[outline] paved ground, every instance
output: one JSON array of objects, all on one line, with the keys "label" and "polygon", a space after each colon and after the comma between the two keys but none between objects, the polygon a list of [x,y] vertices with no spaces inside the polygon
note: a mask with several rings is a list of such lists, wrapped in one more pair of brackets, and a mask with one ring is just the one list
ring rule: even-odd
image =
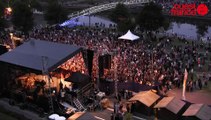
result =
[{"label": "paved ground", "polygon": [[[199,89],[192,91],[194,92],[186,92],[186,100],[192,103],[199,103],[211,105],[211,92],[210,88],[204,88],[201,90],[197,90]],[[182,88],[178,89],[174,89],[167,92],[167,95],[170,96],[175,96],[180,99],[182,99]],[[209,86],[211,86],[211,82],[209,82]]]},{"label": "paved ground", "polygon": [[[201,90],[198,89],[193,91],[194,92],[186,92],[186,100],[192,103],[201,103],[211,105],[211,82],[210,80],[208,87],[205,87]],[[23,110],[16,106],[12,106],[8,104],[8,100],[6,99],[0,99],[0,107],[4,107],[6,109],[11,111],[12,112],[23,115],[27,118],[33,120],[46,120],[46,118],[41,118],[35,113],[29,111]],[[112,110],[113,104],[114,100],[115,101],[114,97],[109,97],[110,102],[109,109],[101,110],[93,112],[89,112],[100,120],[110,120],[111,116],[112,112],[113,114],[113,108]],[[178,89],[176,88],[167,92],[167,95],[170,96],[174,96],[180,99],[182,99],[182,88]],[[136,120],[148,120],[145,116],[141,116],[141,118],[136,118],[135,119],[133,115],[133,119]],[[127,101],[123,99],[123,103]],[[4,115],[2,114],[0,113],[0,116]],[[142,118],[146,118],[144,119],[140,119]],[[12,117],[11,120],[13,120]],[[1,120],[1,116],[0,118]]]},{"label": "paved ground", "polygon": [[91,114],[100,119],[101,118],[105,120],[110,120],[111,118],[111,114],[114,112],[110,109],[105,109],[105,110],[93,112],[91,112]]}]

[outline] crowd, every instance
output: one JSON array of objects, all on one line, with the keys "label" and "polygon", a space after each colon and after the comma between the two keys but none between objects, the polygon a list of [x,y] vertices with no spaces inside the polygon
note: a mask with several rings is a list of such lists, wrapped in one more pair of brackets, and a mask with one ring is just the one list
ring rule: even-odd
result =
[{"label": "crowd", "polygon": [[[45,28],[33,30],[30,36],[37,39],[46,40],[63,43],[70,44],[75,44],[95,51],[93,63],[94,63],[93,70],[93,78],[96,78],[97,72],[98,56],[107,53],[112,54],[113,58],[111,68],[109,74],[106,74],[105,78],[111,78],[116,79],[123,82],[129,81],[133,81],[137,82],[141,84],[153,85],[157,84],[161,84],[167,88],[167,89],[171,89],[172,84],[179,87],[182,83],[185,67],[189,71],[193,70],[197,64],[202,70],[202,66],[208,58],[207,57],[208,51],[204,54],[200,54],[199,51],[202,46],[199,46],[193,42],[191,45],[186,45],[187,41],[184,39],[180,40],[184,42],[184,46],[176,46],[172,44],[173,40],[178,38],[174,36],[174,38],[170,37],[157,38],[153,33],[146,33],[145,35],[148,40],[139,40],[134,42],[123,40],[119,40],[117,39],[119,35],[117,33],[114,29],[98,28],[69,28],[49,27],[45,27]],[[117,68],[116,73],[115,73],[115,64]],[[158,42],[150,42],[155,40]],[[115,78],[115,74],[117,74],[117,78]]]},{"label": "crowd", "polygon": [[80,53],[76,55],[75,56],[64,63],[59,67],[67,71],[70,70],[73,72],[75,72],[79,71],[84,74],[86,72],[84,58],[83,60],[82,53]]},{"label": "crowd", "polygon": [[[121,82],[134,81],[138,83],[152,86],[155,85],[161,84],[167,89],[171,89],[173,85],[180,87],[182,83],[185,68],[190,72],[194,71],[196,67],[203,70],[203,66],[209,58],[208,56],[209,50],[203,45],[199,45],[189,41],[190,45],[185,39],[181,39],[176,36],[170,37],[157,37],[155,33],[146,33],[138,34],[144,36],[142,39],[136,41],[118,40],[119,33],[115,29],[103,28],[93,28],[79,27],[71,28],[59,27],[55,26],[53,27],[44,27],[40,29],[34,29],[28,37],[32,38],[50,41],[68,44],[73,44],[81,46],[85,48],[94,50],[93,69],[93,79],[97,78],[98,72],[98,57],[103,54],[107,54],[108,53],[112,55],[111,69],[106,69],[104,77],[108,79],[117,79]],[[81,53],[79,54],[61,66],[64,69],[74,71],[80,71],[84,74],[86,72],[83,58]],[[174,45],[173,43],[176,38],[184,42],[184,45]],[[204,83],[203,79],[193,81],[193,77],[190,77],[194,83]],[[206,52],[200,53],[200,49],[206,49]],[[7,36],[3,36],[5,40],[10,38],[8,34]],[[191,82],[188,83],[191,85]]]}]

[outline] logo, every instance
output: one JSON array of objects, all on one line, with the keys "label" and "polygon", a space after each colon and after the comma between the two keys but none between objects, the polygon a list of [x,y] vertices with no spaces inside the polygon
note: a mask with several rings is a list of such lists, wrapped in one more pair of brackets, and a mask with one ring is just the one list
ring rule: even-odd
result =
[{"label": "logo", "polygon": [[208,7],[204,4],[200,4],[197,8],[197,13],[202,16],[206,15],[208,12]]},{"label": "logo", "polygon": [[173,16],[197,16],[195,15],[203,16],[207,15],[209,10],[206,4],[199,4],[198,6],[195,4],[174,4],[173,8],[170,10],[170,14]]}]

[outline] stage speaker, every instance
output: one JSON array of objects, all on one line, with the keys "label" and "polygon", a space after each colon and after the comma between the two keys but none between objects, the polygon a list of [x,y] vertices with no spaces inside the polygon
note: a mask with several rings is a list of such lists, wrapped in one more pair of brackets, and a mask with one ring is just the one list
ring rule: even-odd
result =
[{"label": "stage speaker", "polygon": [[88,48],[87,52],[88,62],[88,66],[87,64],[88,68],[88,71],[90,76],[92,76],[93,60],[94,55],[94,51],[93,50],[89,50]]},{"label": "stage speaker", "polygon": [[7,50],[6,46],[0,45],[0,55],[4,54],[4,53],[8,52],[8,48]]},{"label": "stage speaker", "polygon": [[111,69],[111,55],[109,54],[105,54],[107,55],[104,55],[103,59],[104,57],[104,68],[109,69]]},{"label": "stage speaker", "polygon": [[98,58],[98,62],[99,72],[99,78],[101,78],[104,74],[104,57],[103,56],[99,56]]},{"label": "stage speaker", "polygon": [[85,65],[88,69],[88,72],[91,77],[92,75],[93,62],[94,52],[93,50],[86,49],[88,50],[83,50],[82,54],[85,64]]}]

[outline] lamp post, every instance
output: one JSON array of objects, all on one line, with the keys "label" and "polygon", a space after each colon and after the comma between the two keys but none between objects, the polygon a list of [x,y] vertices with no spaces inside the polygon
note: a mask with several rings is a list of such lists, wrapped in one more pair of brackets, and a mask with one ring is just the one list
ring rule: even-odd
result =
[{"label": "lamp post", "polygon": [[115,60],[114,63],[114,73],[115,85],[114,83],[115,87],[115,95],[118,99],[118,82],[117,69],[118,65],[117,67],[117,61],[118,63],[117,59],[117,58],[113,60]]},{"label": "lamp post", "polygon": [[13,33],[8,34],[10,35],[10,37],[12,44],[12,49],[16,48],[15,47],[15,42],[13,38],[14,37]]},{"label": "lamp post", "polygon": [[114,49],[112,53],[114,61],[114,83],[115,95],[117,99],[118,97],[118,74],[117,76],[118,68],[118,63],[117,65],[118,61],[119,54],[117,49]]},{"label": "lamp post", "polygon": [[47,70],[48,61],[49,63],[48,57],[44,56],[42,56],[42,72],[45,77],[43,78],[47,80],[45,81],[48,81],[48,88],[47,93],[49,108],[49,113],[54,113],[54,108],[53,104],[52,95],[51,83],[48,68]]}]

